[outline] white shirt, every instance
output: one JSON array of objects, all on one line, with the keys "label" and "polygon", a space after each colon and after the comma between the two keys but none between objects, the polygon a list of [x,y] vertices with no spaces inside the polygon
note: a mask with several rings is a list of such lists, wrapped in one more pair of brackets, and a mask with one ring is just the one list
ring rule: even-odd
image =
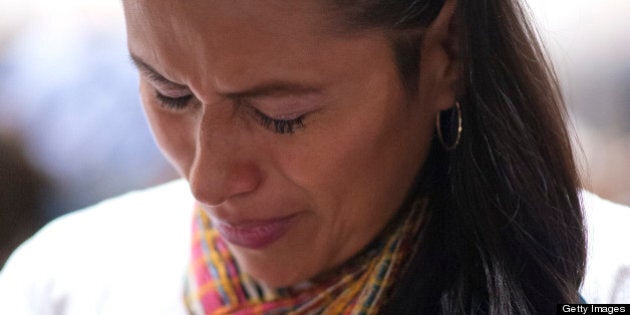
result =
[{"label": "white shirt", "polygon": [[0,314],[12,315],[31,314],[43,315],[52,314],[74,314],[79,315],[102,314],[187,314],[182,298],[184,276],[189,255],[190,230],[194,200],[189,192],[187,182],[180,180],[140,192],[130,193],[64,216],[51,222],[15,251],[0,274]]},{"label": "white shirt", "polygon": [[[189,256],[190,230],[194,200],[185,181],[179,180],[161,186],[124,195],[62,217],[50,223],[15,251],[0,274],[0,314],[20,315],[25,314],[74,314],[79,315],[102,314],[187,314],[182,301],[183,281]],[[630,238],[630,209],[601,199],[591,193],[583,193],[589,235],[589,249],[587,275],[581,293],[589,303],[630,303],[630,250],[627,243]]]}]

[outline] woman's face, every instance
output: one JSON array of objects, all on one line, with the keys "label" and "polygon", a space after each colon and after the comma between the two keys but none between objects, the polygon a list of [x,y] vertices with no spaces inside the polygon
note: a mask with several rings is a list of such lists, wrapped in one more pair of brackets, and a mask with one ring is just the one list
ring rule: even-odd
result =
[{"label": "woman's face", "polygon": [[224,238],[242,268],[256,278],[272,286],[291,285],[312,277],[347,260],[375,238],[402,203],[427,154],[436,112],[445,106],[433,92],[435,83],[429,72],[421,75],[419,93],[413,97],[403,89],[389,41],[378,31],[342,35],[335,31],[334,20],[314,1],[211,1],[205,0],[169,1],[125,0],[130,52],[141,72],[140,90],[145,111],[157,141],[164,154],[189,183],[192,192]]}]

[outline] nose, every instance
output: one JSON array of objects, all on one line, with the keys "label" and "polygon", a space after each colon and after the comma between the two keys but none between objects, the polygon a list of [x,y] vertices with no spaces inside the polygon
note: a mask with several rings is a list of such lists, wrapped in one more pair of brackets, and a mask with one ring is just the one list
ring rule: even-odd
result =
[{"label": "nose", "polygon": [[204,120],[198,130],[194,160],[188,174],[188,179],[191,191],[197,201],[210,206],[219,206],[232,198],[254,192],[259,186],[263,179],[263,175],[253,156],[247,148],[251,147],[233,126],[224,125],[220,126],[216,121],[212,122]]}]

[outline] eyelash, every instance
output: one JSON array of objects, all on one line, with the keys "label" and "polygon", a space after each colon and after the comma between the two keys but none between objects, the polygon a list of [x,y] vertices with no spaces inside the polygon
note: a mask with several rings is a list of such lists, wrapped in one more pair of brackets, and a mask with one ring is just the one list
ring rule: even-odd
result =
[{"label": "eyelash", "polygon": [[[254,107],[245,105],[249,108],[260,125],[278,134],[293,134],[296,130],[304,127],[303,118],[304,120],[305,115],[303,115],[293,119],[275,119],[268,116]],[[156,97],[162,106],[169,110],[179,111],[184,109],[192,98],[192,95],[176,98],[167,97],[157,91],[156,92]]]},{"label": "eyelash", "polygon": [[162,94],[156,91],[156,97],[160,104],[167,109],[175,111],[183,110],[188,104],[191,99],[192,99],[192,95],[189,95],[177,98],[173,98],[165,96]]},{"label": "eyelash", "polygon": [[252,107],[253,114],[254,114],[260,124],[264,127],[276,133],[281,134],[293,134],[296,130],[304,127],[303,118],[304,120],[305,115],[303,115],[293,119],[275,119],[270,117],[266,115],[260,111]]}]

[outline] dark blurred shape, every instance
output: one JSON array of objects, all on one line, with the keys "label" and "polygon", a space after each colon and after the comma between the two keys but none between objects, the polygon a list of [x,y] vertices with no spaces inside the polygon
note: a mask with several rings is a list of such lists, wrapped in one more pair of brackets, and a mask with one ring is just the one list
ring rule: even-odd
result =
[{"label": "dark blurred shape", "polygon": [[43,225],[44,221],[42,209],[47,182],[44,176],[29,163],[18,140],[14,138],[0,135],[0,269],[12,251],[23,241]]}]

